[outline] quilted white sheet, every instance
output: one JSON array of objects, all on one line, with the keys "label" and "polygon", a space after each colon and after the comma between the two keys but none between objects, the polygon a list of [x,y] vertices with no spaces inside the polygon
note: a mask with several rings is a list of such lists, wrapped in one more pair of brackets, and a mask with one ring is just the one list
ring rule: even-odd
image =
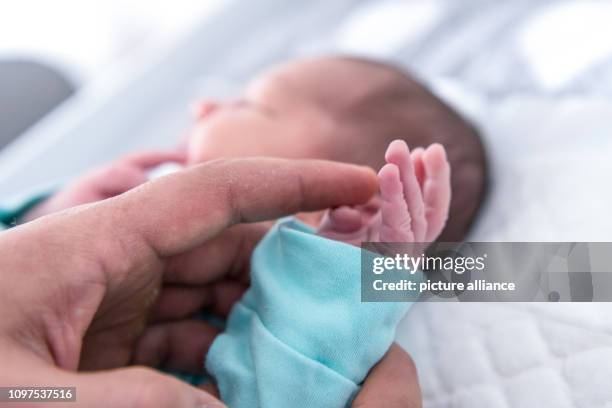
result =
[{"label": "quilted white sheet", "polygon": [[459,408],[497,408],[516,407],[529,408],[612,407],[612,328],[610,322],[610,306],[600,304],[549,304],[465,303],[461,304],[423,303],[415,306],[401,325],[398,341],[411,352],[419,370],[424,399],[424,406],[428,408],[454,407]]}]

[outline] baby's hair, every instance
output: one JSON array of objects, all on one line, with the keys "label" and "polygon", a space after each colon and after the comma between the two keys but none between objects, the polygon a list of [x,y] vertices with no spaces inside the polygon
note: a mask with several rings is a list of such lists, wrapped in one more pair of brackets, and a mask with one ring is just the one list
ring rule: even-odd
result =
[{"label": "baby's hair", "polygon": [[433,94],[412,76],[395,67],[375,61],[350,57],[333,57],[329,59],[351,63],[362,70],[362,83],[358,83],[344,98],[332,97],[323,98],[320,102],[328,102],[325,107],[331,112],[334,134],[347,138],[347,146],[355,147],[336,152],[337,160],[366,164],[378,170],[383,164],[384,152],[388,144],[395,139],[404,139],[411,149],[441,143],[446,149],[451,168],[452,202],[448,221],[439,241],[459,241],[464,239],[484,199],[486,188],[487,163],[481,139],[476,128]]}]

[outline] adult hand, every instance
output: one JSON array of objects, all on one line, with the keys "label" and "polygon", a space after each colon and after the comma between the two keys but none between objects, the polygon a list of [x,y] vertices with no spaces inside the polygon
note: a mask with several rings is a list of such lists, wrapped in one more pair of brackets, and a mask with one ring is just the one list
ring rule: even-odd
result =
[{"label": "adult hand", "polygon": [[[169,335],[184,322],[166,323],[166,331],[147,323],[164,317],[163,303],[172,297],[170,288],[160,290],[163,282],[193,286],[190,260],[197,254],[214,254],[215,244],[227,239],[233,230],[220,234],[232,224],[270,219],[302,210],[313,210],[343,204],[363,203],[373,194],[376,184],[373,172],[359,167],[314,161],[289,161],[269,159],[212,162],[160,179],[114,198],[47,217],[4,233],[0,238],[0,269],[2,276],[0,287],[0,357],[2,364],[0,383],[4,386],[77,386],[77,403],[69,406],[106,407],[131,407],[138,406],[177,407],[214,406],[216,400],[211,396],[172,378],[144,368],[119,368],[139,359],[147,345],[139,345],[153,331],[168,333],[162,341],[171,346],[178,342]],[[226,255],[207,259],[199,268],[199,275],[207,275],[206,266],[220,265]],[[148,318],[151,306],[155,303],[157,317]],[[97,371],[84,374],[75,372],[76,368]],[[219,280],[212,274],[208,282]],[[195,340],[183,338],[186,344]]]},{"label": "adult hand", "polygon": [[361,391],[353,402],[352,408],[376,408],[380,407],[391,408],[422,408],[422,398],[416,368],[410,356],[397,344],[393,344],[381,361],[371,370],[364,383]]}]

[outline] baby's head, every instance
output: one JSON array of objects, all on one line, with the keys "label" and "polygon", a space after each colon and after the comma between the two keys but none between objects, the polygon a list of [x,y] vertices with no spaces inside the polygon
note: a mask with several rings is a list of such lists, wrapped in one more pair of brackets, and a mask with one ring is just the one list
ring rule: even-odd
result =
[{"label": "baby's head", "polygon": [[384,163],[384,153],[389,143],[396,139],[404,139],[412,149],[438,142],[445,146],[452,171],[451,183],[452,199],[448,223],[439,240],[454,241],[462,240],[474,218],[484,196],[486,163],[482,145],[475,129],[413,78],[396,68],[372,61],[343,57],[327,57],[284,64],[267,72],[250,83],[242,99],[226,103],[202,102],[197,109],[198,123],[189,140],[189,162],[197,163],[222,157],[268,156],[287,158],[317,158],[366,165],[378,170]]}]

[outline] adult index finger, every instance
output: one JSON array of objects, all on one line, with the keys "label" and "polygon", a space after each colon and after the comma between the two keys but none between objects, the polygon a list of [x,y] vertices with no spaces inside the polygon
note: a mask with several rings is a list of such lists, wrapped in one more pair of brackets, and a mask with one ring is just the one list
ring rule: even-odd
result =
[{"label": "adult index finger", "polygon": [[364,204],[376,191],[377,181],[374,171],[366,167],[315,160],[290,160],[266,158],[247,159],[217,160],[145,184],[105,204],[111,207],[114,222],[128,233],[141,237],[160,256],[171,256],[196,247],[233,224],[271,219],[302,211],[312,211],[342,205]]}]

